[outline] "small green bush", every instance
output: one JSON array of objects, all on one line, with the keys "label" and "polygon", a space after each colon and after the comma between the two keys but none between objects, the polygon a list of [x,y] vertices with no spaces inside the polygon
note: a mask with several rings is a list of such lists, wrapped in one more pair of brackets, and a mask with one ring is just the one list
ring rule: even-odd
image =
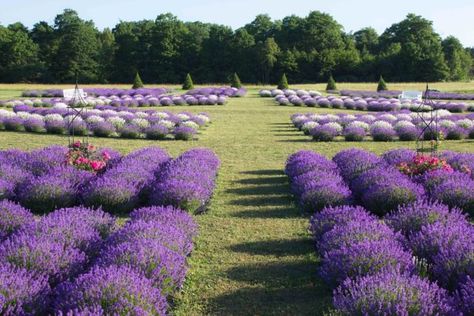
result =
[{"label": "small green bush", "polygon": [[194,88],[193,80],[192,79],[190,74],[188,73],[186,76],[185,80],[182,87],[184,91],[185,90],[190,90]]},{"label": "small green bush", "polygon": [[337,90],[336,82],[335,81],[332,75],[329,76],[331,77],[329,77],[326,89],[326,91]]},{"label": "small green bush", "polygon": [[387,85],[382,76],[380,76],[378,84],[377,89],[378,92],[383,91],[384,91],[388,90]]},{"label": "small green bush", "polygon": [[132,89],[136,89],[143,88],[144,86],[140,76],[138,72],[137,71],[133,84]]},{"label": "small green bush", "polygon": [[238,88],[239,90],[242,86],[242,84],[239,77],[237,73],[234,73],[231,79],[231,87]]},{"label": "small green bush", "polygon": [[281,90],[288,89],[289,87],[287,78],[285,73],[284,73],[281,78],[278,84],[277,88]]}]

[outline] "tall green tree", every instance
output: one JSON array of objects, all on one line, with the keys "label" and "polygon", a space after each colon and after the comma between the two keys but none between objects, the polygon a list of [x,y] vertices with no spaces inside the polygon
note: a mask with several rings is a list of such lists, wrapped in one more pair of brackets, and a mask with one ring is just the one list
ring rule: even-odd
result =
[{"label": "tall green tree", "polygon": [[56,16],[55,21],[55,34],[57,42],[57,49],[54,55],[52,65],[56,80],[62,82],[73,82],[75,79],[76,71],[81,82],[97,82],[98,78],[98,65],[97,61],[99,44],[98,37],[98,32],[92,21],[83,21],[74,10],[66,9],[63,13]]},{"label": "tall green tree", "polygon": [[458,39],[453,36],[448,37],[442,41],[442,46],[444,54],[447,64],[449,68],[449,79],[456,81],[463,80],[467,80],[469,76],[472,65],[472,58],[468,50],[464,48]]},{"label": "tall green tree", "polygon": [[38,54],[39,48],[31,39],[25,26],[20,23],[10,24],[8,27],[0,26],[0,80],[4,82],[17,82],[34,81],[38,80],[38,72],[40,69]]},{"label": "tall green tree", "polygon": [[[418,81],[436,81],[449,79],[449,70],[444,59],[440,37],[433,29],[432,22],[414,14],[409,14],[404,20],[391,26],[381,35],[380,40],[381,50],[385,52],[390,51],[389,57],[394,69],[382,69],[383,73],[387,73],[387,77],[397,80]],[[394,49],[397,45],[400,49],[394,54]]]},{"label": "tall green tree", "polygon": [[261,77],[262,83],[269,83],[273,69],[278,60],[277,57],[280,52],[279,46],[278,45],[273,38],[267,38],[264,43],[259,43],[257,50],[257,57],[261,71]]}]

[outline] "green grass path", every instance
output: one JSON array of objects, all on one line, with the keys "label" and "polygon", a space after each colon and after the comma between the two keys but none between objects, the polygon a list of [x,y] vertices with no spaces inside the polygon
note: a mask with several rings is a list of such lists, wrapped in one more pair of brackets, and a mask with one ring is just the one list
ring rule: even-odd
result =
[{"label": "green grass path", "polygon": [[[172,111],[208,112],[214,122],[199,136],[199,140],[190,142],[107,139],[91,138],[91,142],[99,146],[109,146],[125,153],[141,147],[154,145],[162,147],[175,156],[188,149],[195,147],[209,147],[219,155],[222,163],[212,204],[208,212],[196,217],[200,227],[195,249],[190,258],[190,268],[185,286],[176,303],[175,314],[180,315],[320,315],[329,309],[331,302],[331,292],[317,277],[318,258],[314,255],[307,229],[309,215],[300,215],[289,193],[289,186],[283,172],[284,164],[288,155],[302,149],[313,149],[330,157],[342,149],[354,146],[371,150],[378,153],[397,147],[414,147],[415,143],[381,143],[367,142],[348,144],[343,142],[323,143],[312,142],[289,124],[289,116],[297,112],[339,113],[340,110],[288,107],[276,106],[272,100],[259,98],[256,89],[252,89],[247,97],[233,100],[225,107],[172,107]],[[20,133],[0,132],[0,147],[30,149],[53,144],[67,145],[67,137]],[[443,142],[442,148],[463,151],[474,151],[473,141]]]}]

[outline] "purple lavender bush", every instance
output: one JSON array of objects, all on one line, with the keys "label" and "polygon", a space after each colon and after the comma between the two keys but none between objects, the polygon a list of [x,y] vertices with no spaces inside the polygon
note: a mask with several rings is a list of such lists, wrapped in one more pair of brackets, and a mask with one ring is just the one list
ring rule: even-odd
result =
[{"label": "purple lavender bush", "polygon": [[46,237],[37,238],[27,232],[21,232],[12,236],[0,245],[0,262],[10,264],[18,268],[22,268],[40,275],[47,276],[51,285],[54,285],[80,272],[84,269],[86,262],[86,255],[78,249],[65,247],[63,242],[53,240]]},{"label": "purple lavender bush", "polygon": [[138,271],[152,281],[154,286],[160,289],[163,295],[171,295],[182,286],[186,272],[185,256],[172,250],[163,245],[160,240],[141,238],[143,239],[135,239],[105,248],[100,254],[97,260],[96,264],[100,266],[107,267],[112,265],[133,267],[134,270]]},{"label": "purple lavender bush", "polygon": [[452,301],[446,291],[440,288],[434,283],[428,281],[417,276],[412,276],[401,273],[395,270],[388,270],[388,271],[368,276],[359,277],[355,279],[346,279],[339,288],[335,290],[333,300],[334,306],[337,312],[346,315],[450,315],[456,312],[452,305]]},{"label": "purple lavender bush", "polygon": [[145,207],[137,209],[130,213],[130,220],[135,221],[141,220],[147,222],[152,221],[161,223],[165,225],[171,224],[182,230],[190,239],[192,239],[197,236],[197,232],[198,228],[197,224],[191,215],[184,211],[170,206],[154,206],[150,207]]},{"label": "purple lavender bush", "polygon": [[152,184],[149,202],[152,205],[170,205],[191,212],[200,212],[204,210],[211,197],[215,184],[215,180],[220,163],[216,155],[211,151],[207,149],[194,149],[186,152],[177,158],[169,161],[156,173],[156,182]]},{"label": "purple lavender bush", "polygon": [[459,286],[455,296],[456,298],[457,307],[466,315],[470,315],[474,314],[474,278],[467,276],[466,280]]},{"label": "purple lavender bush", "polygon": [[193,248],[192,240],[179,228],[171,224],[165,225],[159,222],[138,220],[129,222],[121,229],[115,233],[111,235],[107,242],[110,245],[117,245],[121,243],[128,242],[137,241],[141,239],[149,239],[156,240],[168,248],[176,252],[185,256],[189,255]]},{"label": "purple lavender bush", "polygon": [[34,273],[21,268],[17,268],[11,265],[2,263],[0,266],[0,313],[3,315],[38,315],[46,313],[46,309],[49,303],[50,287],[48,283],[48,278]]},{"label": "purple lavender bush", "polygon": [[381,271],[398,268],[403,272],[410,273],[414,271],[414,266],[411,254],[404,250],[403,247],[393,240],[381,239],[383,240],[369,240],[342,247],[338,249],[334,249],[324,254],[320,269],[320,275],[329,285],[337,286],[343,282],[346,278],[353,278],[359,276],[373,275]]},{"label": "purple lavender bush", "polygon": [[310,218],[310,230],[315,241],[318,244],[323,236],[337,226],[346,224],[354,221],[358,222],[367,221],[375,221],[376,217],[371,214],[361,206],[339,206],[335,207],[326,207],[321,212],[317,212]]},{"label": "purple lavender bush", "polygon": [[63,283],[56,291],[56,298],[53,306],[56,314],[62,313],[67,314],[73,311],[77,314],[85,311],[90,312],[90,309],[99,310],[104,314],[111,315],[121,314],[130,315],[166,315],[168,306],[166,299],[158,288],[153,287],[152,282],[141,274],[129,267],[123,266],[118,267],[113,265],[108,267],[95,267],[87,273],[80,276],[72,282]]},{"label": "purple lavender bush", "polygon": [[8,237],[13,233],[23,226],[34,222],[34,218],[32,213],[17,203],[6,200],[2,200],[0,203],[0,241],[1,241]]}]

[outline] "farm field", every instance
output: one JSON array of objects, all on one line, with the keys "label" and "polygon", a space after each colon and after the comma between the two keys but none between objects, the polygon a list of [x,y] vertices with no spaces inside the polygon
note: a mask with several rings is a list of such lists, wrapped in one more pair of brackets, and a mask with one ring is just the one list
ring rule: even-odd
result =
[{"label": "farm field", "polygon": [[[314,253],[310,236],[307,231],[308,215],[301,214],[291,197],[288,181],[283,171],[287,157],[291,154],[304,149],[314,150],[329,157],[346,148],[355,147],[369,150],[379,154],[391,149],[403,147],[415,148],[415,142],[365,142],[349,143],[338,141],[327,143],[314,142],[294,129],[289,117],[296,112],[361,114],[357,111],[314,108],[300,108],[292,106],[277,106],[272,99],[259,98],[258,91],[263,87],[249,86],[247,97],[230,99],[226,106],[183,106],[166,108],[173,112],[207,112],[214,123],[201,132],[197,141],[180,142],[91,138],[91,142],[98,146],[110,147],[125,153],[147,146],[159,146],[174,156],[194,147],[206,147],[214,150],[221,160],[221,167],[217,180],[217,186],[208,212],[195,217],[200,227],[194,250],[190,258],[190,269],[183,290],[179,295],[174,309],[176,315],[286,315],[290,314],[307,315],[321,315],[329,311],[331,306],[331,291],[317,276],[318,257]],[[67,145],[67,137],[9,132],[0,132],[0,149],[17,148],[26,150],[57,144]],[[26,89],[61,88],[71,86],[31,85],[2,85],[0,87],[0,99],[16,98]],[[474,140],[442,142],[440,150],[451,150],[465,152],[474,152]],[[449,91],[474,92],[474,82],[433,84],[431,88]],[[376,84],[349,84],[339,83],[338,88],[375,90]],[[390,89],[424,89],[424,83],[390,84]],[[326,84],[314,85],[296,85],[291,88],[322,90]],[[115,85],[119,88],[129,87],[124,85]]]}]

